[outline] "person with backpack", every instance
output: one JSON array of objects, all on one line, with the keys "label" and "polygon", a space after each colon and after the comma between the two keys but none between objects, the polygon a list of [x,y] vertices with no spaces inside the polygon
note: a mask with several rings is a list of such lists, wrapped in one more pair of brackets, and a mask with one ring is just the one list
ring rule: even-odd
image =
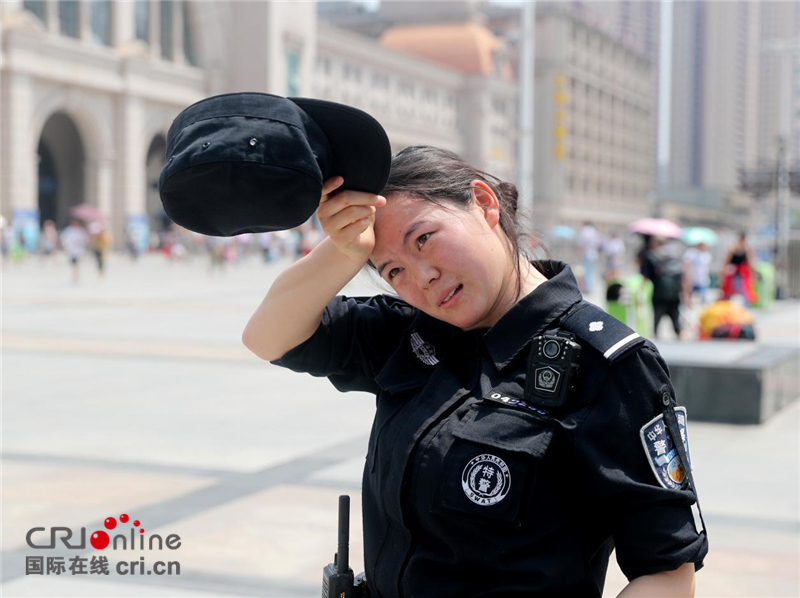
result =
[{"label": "person with backpack", "polygon": [[689,279],[684,276],[685,266],[681,260],[669,253],[666,249],[666,238],[652,236],[646,239],[647,246],[640,255],[640,271],[643,276],[652,281],[653,285],[652,303],[653,307],[653,337],[658,339],[658,325],[663,316],[668,316],[672,322],[674,332],[679,339],[683,339],[680,317],[680,307],[684,293],[685,282]]}]

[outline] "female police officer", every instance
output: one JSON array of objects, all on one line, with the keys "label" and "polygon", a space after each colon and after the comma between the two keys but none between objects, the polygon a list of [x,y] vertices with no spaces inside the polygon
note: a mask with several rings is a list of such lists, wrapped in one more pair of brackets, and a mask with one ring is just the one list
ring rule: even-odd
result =
[{"label": "female police officer", "polygon": [[[630,582],[622,596],[692,596],[695,570],[701,567],[708,547],[705,532],[697,533],[691,509],[696,497],[683,463],[689,459],[684,410],[676,408],[666,365],[653,345],[582,299],[570,267],[559,261],[529,261],[519,248],[514,223],[517,189],[471,167],[450,151],[417,145],[395,154],[383,196],[339,189],[342,176],[325,181],[318,215],[327,239],[280,275],[244,330],[243,341],[257,356],[293,370],[328,377],[337,389],[374,392],[378,399],[363,480],[363,514],[366,574],[370,591],[376,596],[601,596],[611,549]],[[367,264],[398,294],[350,298],[336,295]],[[542,338],[556,342],[542,353]]]}]

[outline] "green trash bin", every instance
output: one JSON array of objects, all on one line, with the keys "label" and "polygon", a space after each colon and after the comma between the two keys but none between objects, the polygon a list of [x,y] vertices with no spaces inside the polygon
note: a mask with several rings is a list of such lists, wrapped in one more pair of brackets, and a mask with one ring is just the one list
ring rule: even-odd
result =
[{"label": "green trash bin", "polygon": [[608,286],[606,298],[606,311],[611,315],[629,326],[642,336],[648,337],[652,336],[652,300],[653,286],[651,281],[639,274],[634,274],[620,281],[611,281]]},{"label": "green trash bin", "polygon": [[755,273],[755,289],[757,297],[754,307],[763,308],[768,308],[774,299],[776,291],[776,277],[774,265],[768,262],[760,262],[754,267]]}]

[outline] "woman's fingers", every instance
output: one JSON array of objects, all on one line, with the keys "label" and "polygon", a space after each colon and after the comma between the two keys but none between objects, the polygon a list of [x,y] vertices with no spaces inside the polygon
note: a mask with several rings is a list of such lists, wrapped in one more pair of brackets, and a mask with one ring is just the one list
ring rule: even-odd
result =
[{"label": "woman's fingers", "polygon": [[343,177],[337,175],[328,179],[323,183],[321,199],[321,203],[327,201],[330,197],[329,198],[330,193],[339,187],[343,184]]},{"label": "woman's fingers", "polygon": [[339,189],[344,182],[343,176],[335,176],[324,181],[320,203],[317,214],[322,229],[336,246],[345,253],[360,259],[366,259],[373,249],[375,242],[373,228],[377,208],[386,204],[386,198],[372,193],[343,189]]},{"label": "woman's fingers", "polygon": [[367,205],[353,205],[344,208],[327,219],[327,224],[330,229],[335,230],[339,230],[356,221],[374,214],[376,207]]},{"label": "woman's fingers", "polygon": [[329,197],[325,201],[321,203],[318,209],[318,215],[321,220],[331,218],[348,207],[353,206],[373,206],[377,207],[385,204],[385,199],[384,197],[364,192],[356,191],[346,190]]}]

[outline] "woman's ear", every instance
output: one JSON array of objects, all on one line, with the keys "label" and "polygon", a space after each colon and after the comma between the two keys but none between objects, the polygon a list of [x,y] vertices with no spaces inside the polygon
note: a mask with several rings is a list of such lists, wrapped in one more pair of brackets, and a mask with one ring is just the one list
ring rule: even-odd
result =
[{"label": "woman's ear", "polygon": [[473,200],[478,208],[482,211],[488,224],[493,228],[499,223],[500,210],[499,205],[499,201],[490,186],[479,178],[471,181],[470,187],[472,192]]}]

